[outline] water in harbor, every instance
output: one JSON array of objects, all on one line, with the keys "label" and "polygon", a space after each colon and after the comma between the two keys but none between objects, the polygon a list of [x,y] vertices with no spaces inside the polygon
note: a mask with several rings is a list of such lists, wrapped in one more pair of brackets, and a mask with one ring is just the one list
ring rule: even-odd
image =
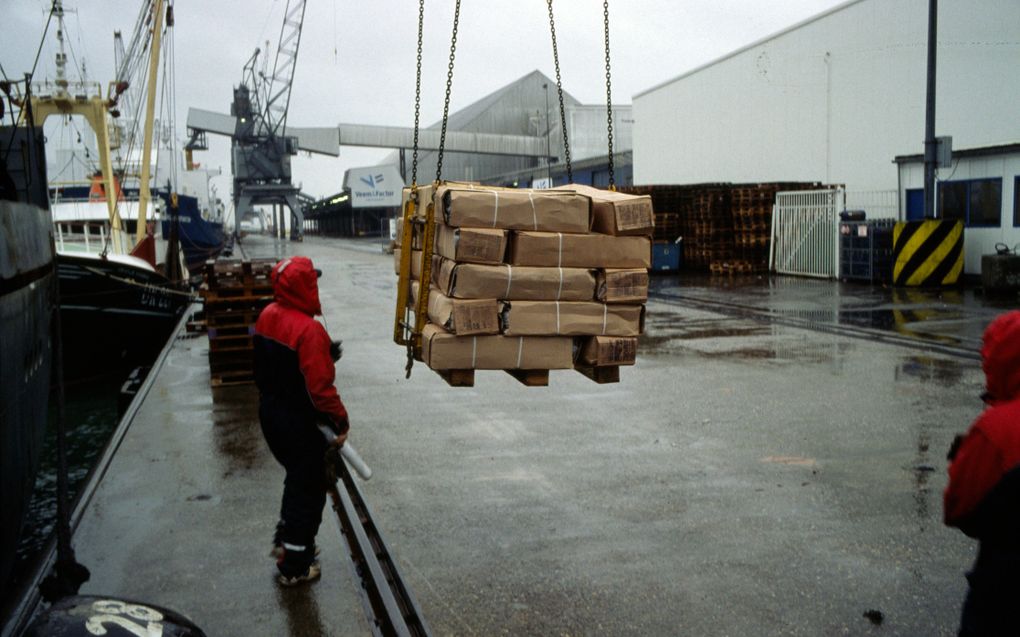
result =
[{"label": "water in harbor", "polygon": [[[117,375],[91,379],[68,385],[66,389],[65,416],[67,432],[70,499],[75,498],[118,423],[118,395],[122,379]],[[55,396],[51,396],[49,408],[49,420],[33,494],[29,504],[17,552],[15,577],[22,575],[30,566],[53,532],[56,522],[57,465],[56,406]]]}]

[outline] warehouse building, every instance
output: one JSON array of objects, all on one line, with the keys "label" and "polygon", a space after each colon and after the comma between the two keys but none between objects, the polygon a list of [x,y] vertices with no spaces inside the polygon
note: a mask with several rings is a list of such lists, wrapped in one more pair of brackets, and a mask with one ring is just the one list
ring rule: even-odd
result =
[{"label": "warehouse building", "polygon": [[[551,162],[547,163],[541,158],[501,156],[466,153],[445,153],[442,178],[524,187],[566,183],[565,157],[556,82],[536,70],[462,109],[449,115],[448,131],[527,136],[545,138]],[[608,184],[608,157],[607,110],[605,105],[584,105],[564,90],[563,99],[572,163],[579,168],[574,181],[598,186]],[[613,105],[615,177],[617,185],[631,184],[630,154],[633,124],[631,105]],[[436,172],[438,153],[429,151],[419,153],[418,183],[434,180]],[[411,164],[410,149],[404,151],[404,181],[410,183]],[[399,165],[400,151],[391,154],[381,163]],[[439,130],[443,122],[436,122],[427,128]]]},{"label": "warehouse building", "polygon": [[[906,219],[910,201],[918,187],[910,161],[895,162],[922,151],[924,134],[928,2],[924,0],[853,0],[634,96],[634,183],[643,185],[715,182],[819,182],[845,185],[848,207],[872,208],[871,215]],[[942,0],[938,15],[937,135],[951,136],[953,147],[964,150],[937,176],[948,195],[938,201],[954,200],[960,179],[997,179],[987,190],[1000,193],[999,218],[962,216],[966,224],[966,273],[978,274],[980,254],[993,252],[995,243],[1020,244],[1020,228],[1013,212],[1016,208],[1016,169],[1010,149],[1020,138],[1020,119],[1015,108],[1020,82],[1016,69],[1020,54],[1020,3],[1015,0]],[[997,148],[1000,156],[976,149]]]}]

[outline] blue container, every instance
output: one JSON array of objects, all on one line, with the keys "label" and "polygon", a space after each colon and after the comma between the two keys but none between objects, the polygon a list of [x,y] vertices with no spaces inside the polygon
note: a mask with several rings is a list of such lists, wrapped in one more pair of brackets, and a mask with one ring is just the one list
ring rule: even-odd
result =
[{"label": "blue container", "polygon": [[671,242],[654,242],[652,245],[652,270],[665,272],[678,271],[681,264],[682,248],[682,244]]}]

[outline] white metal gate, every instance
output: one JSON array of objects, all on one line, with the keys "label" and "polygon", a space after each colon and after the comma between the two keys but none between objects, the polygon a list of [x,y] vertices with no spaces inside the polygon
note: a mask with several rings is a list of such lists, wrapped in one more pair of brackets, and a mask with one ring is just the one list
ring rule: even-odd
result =
[{"label": "white metal gate", "polygon": [[836,278],[838,274],[839,255],[838,214],[843,205],[843,191],[839,189],[826,190],[781,192],[777,193],[773,213],[770,255],[770,269],[778,273],[826,278]]}]

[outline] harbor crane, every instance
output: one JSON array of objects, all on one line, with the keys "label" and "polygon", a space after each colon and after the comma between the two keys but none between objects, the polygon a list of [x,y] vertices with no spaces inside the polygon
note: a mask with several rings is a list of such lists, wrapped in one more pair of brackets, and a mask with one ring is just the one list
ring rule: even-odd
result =
[{"label": "harbor crane", "polygon": [[[261,51],[258,47],[243,68],[242,81],[235,87],[229,116],[203,111],[191,111],[188,118],[189,140],[185,148],[190,164],[192,151],[208,149],[206,132],[230,137],[232,147],[233,201],[235,209],[235,232],[241,220],[253,215],[256,205],[270,205],[289,208],[291,216],[291,240],[301,240],[303,222],[302,201],[310,201],[292,181],[291,159],[299,150],[335,156],[339,156],[339,132],[334,128],[290,130],[286,124],[306,5],[305,0],[288,0],[271,71],[267,72],[269,51],[260,70],[259,66]],[[278,227],[283,232],[282,215]]]}]

